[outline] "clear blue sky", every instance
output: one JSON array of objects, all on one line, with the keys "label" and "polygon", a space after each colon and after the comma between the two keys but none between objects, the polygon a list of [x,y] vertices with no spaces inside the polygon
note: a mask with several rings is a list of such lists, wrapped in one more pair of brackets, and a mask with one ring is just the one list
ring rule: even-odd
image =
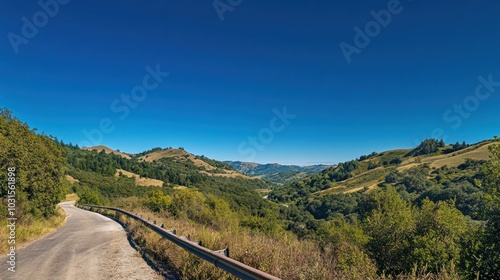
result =
[{"label": "clear blue sky", "polygon": [[[187,151],[221,160],[241,160],[303,164],[341,162],[375,151],[415,146],[417,141],[442,134],[447,143],[458,141],[476,142],[500,134],[500,2],[495,0],[473,1],[349,1],[287,1],[233,0],[234,8],[225,0],[217,1],[218,13],[212,1],[152,1],[112,1],[42,0],[48,6],[44,9],[34,0],[0,2],[0,106],[6,106],[31,126],[65,141],[80,144],[101,144],[132,153],[155,147],[185,147]],[[295,118],[276,117],[276,110],[282,112],[284,107]],[[151,76],[158,66],[161,76]],[[83,131],[91,134],[90,140]]]}]

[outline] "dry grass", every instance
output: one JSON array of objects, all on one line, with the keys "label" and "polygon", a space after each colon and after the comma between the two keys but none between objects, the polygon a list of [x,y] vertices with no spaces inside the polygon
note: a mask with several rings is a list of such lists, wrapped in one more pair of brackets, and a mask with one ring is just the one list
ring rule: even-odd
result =
[{"label": "dry grass", "polygon": [[201,167],[205,169],[198,172],[210,176],[226,177],[231,178],[237,178],[237,177],[249,179],[254,179],[254,178],[233,170],[219,169],[223,171],[223,173],[214,173],[208,172],[217,169],[217,168],[204,161],[197,158],[193,155],[183,150],[179,149],[165,149],[160,151],[156,151],[140,157],[139,156],[139,160],[150,162],[164,158],[173,158],[179,161],[189,161],[193,162],[196,167]]},{"label": "dry grass", "polygon": [[121,169],[117,169],[115,176],[119,176],[120,172],[125,176],[136,179],[135,180],[135,184],[138,186],[153,186],[162,187],[164,183],[164,182],[160,180],[142,177],[137,174]]},{"label": "dry grass", "polygon": [[179,149],[163,149],[165,150],[156,151],[143,156],[139,157],[139,160],[150,162],[164,158],[173,158],[176,160],[188,161],[189,160],[193,162],[197,167],[203,167],[208,171],[216,169],[216,168],[205,162],[196,158],[195,156],[183,150]]},{"label": "dry grass", "polygon": [[399,171],[405,171],[413,167],[418,166],[424,164],[429,164],[431,168],[439,168],[445,165],[449,167],[456,167],[465,162],[466,159],[483,160],[488,160],[490,155],[488,148],[492,143],[483,143],[478,145],[472,146],[465,149],[454,152],[448,154],[444,154],[432,156],[423,156],[416,159],[412,159],[406,160],[396,169]]},{"label": "dry grass", "polygon": [[446,165],[449,167],[456,167],[465,162],[466,159],[481,160],[489,160],[491,154],[488,148],[492,143],[481,146],[476,149],[468,149],[468,151],[463,153],[452,153],[449,157],[441,159],[435,160],[429,165],[433,168],[439,168]]},{"label": "dry grass", "polygon": [[80,199],[78,195],[75,193],[71,193],[73,194],[67,194],[65,200],[63,201],[78,201]]},{"label": "dry grass", "polygon": [[210,176],[222,177],[233,178],[239,178],[252,179],[256,179],[258,178],[251,177],[235,171],[228,170],[224,170],[225,173],[212,173],[205,171],[200,171],[200,173]]},{"label": "dry grass", "polygon": [[[265,272],[283,279],[369,279],[428,280],[454,280],[459,278],[455,271],[443,271],[437,274],[428,273],[426,269],[416,269],[409,274],[396,277],[384,276],[377,276],[374,264],[370,262],[356,262],[357,258],[350,255],[360,251],[354,251],[340,247],[336,249],[328,245],[321,248],[315,242],[304,240],[298,240],[294,235],[284,232],[272,237],[237,227],[218,231],[206,226],[200,225],[190,221],[176,219],[164,215],[160,216],[143,209],[135,209],[133,212],[164,224],[167,229],[176,229],[179,236],[188,236],[193,241],[201,241],[204,247],[214,250],[230,248],[230,256],[234,259]],[[161,237],[141,224],[120,215],[119,219],[126,225],[132,239],[136,242],[143,254],[154,260],[156,264],[170,275],[175,274],[179,275],[181,279],[238,279],[223,270],[185,251],[179,247]],[[341,261],[337,256],[343,257]]]},{"label": "dry grass", "polygon": [[[15,245],[17,249],[29,242],[39,239],[55,230],[63,225],[66,219],[66,213],[57,205],[57,215],[49,218],[38,218],[36,219],[28,215],[17,221],[16,226],[16,241]],[[6,219],[2,219],[0,222],[0,254],[6,253],[9,246],[7,243],[9,236],[9,230]]]},{"label": "dry grass", "polygon": [[69,175],[65,175],[65,179],[71,183],[72,184],[77,183],[80,181],[76,179]]},{"label": "dry grass", "polygon": [[348,189],[347,188],[347,186],[339,184],[333,187],[323,190],[313,193],[315,195],[320,195],[320,196],[329,194],[334,193],[338,193],[342,190]]},{"label": "dry grass", "polygon": [[[397,167],[397,171],[402,172],[423,164],[429,164],[431,168],[439,168],[443,166],[456,167],[463,163],[468,159],[481,160],[488,160],[490,155],[488,147],[493,144],[491,141],[479,144],[452,153],[430,156],[425,156],[413,157],[406,159]],[[378,167],[355,175],[352,177],[340,182],[335,182],[330,188],[316,192],[317,195],[324,195],[334,193],[350,193],[362,190],[366,187],[370,189],[376,188],[378,184],[384,181],[385,174],[381,174],[377,175],[377,172],[384,170],[384,167]],[[383,155],[389,153],[406,153],[411,150],[394,150],[392,151],[385,152],[376,157],[368,159],[362,162],[375,161]]]},{"label": "dry grass", "polygon": [[87,151],[97,150],[95,151],[100,152],[103,150],[104,150],[106,154],[111,154],[111,153],[122,157],[126,159],[131,159],[131,156],[125,153],[114,150],[105,146],[99,145],[100,146],[96,146],[87,148],[83,148],[83,150],[89,150]]},{"label": "dry grass", "polygon": [[139,160],[150,162],[164,158],[174,158],[179,159],[190,154],[185,151],[180,149],[163,149],[165,150],[156,151],[143,156],[139,157]]},{"label": "dry grass", "polygon": [[[146,210],[136,209],[132,212],[138,213],[157,221],[157,223],[164,223],[168,229],[176,229],[178,235],[183,236],[189,235],[192,241],[201,241],[204,246],[212,250],[230,248],[230,254],[232,258],[263,271],[284,279],[350,279],[357,278],[370,279],[375,277],[373,266],[364,271],[365,267],[359,267],[355,265],[348,271],[342,271],[338,266],[332,250],[322,253],[317,244],[309,241],[300,241],[290,233],[282,233],[274,237],[270,237],[266,235],[249,231],[238,227],[219,231],[189,221],[176,219],[164,216],[157,216]],[[132,237],[147,255],[155,257],[160,263],[167,264],[184,279],[237,279],[225,271],[183,250],[172,243],[163,239],[158,235],[137,222],[121,217]]]},{"label": "dry grass", "polygon": [[410,169],[419,165],[422,165],[419,163],[415,163],[414,162],[404,165],[402,165],[397,168],[397,171],[402,172]]},{"label": "dry grass", "polygon": [[363,190],[366,186],[369,189],[367,190],[372,190],[376,188],[378,185],[379,184],[383,182],[384,181],[379,181],[371,185],[372,182],[369,182],[365,187],[364,185],[360,187],[355,188],[347,190],[348,191],[342,192],[345,194],[357,192]]}]

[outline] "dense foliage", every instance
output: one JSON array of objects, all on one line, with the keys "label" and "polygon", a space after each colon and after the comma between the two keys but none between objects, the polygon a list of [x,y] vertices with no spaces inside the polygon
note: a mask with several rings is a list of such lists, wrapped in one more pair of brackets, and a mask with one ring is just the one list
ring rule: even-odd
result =
[{"label": "dense foliage", "polygon": [[[32,215],[36,217],[42,216],[47,217],[55,214],[56,204],[59,203],[67,191],[62,182],[62,177],[64,173],[65,160],[62,148],[52,139],[45,135],[39,135],[29,128],[27,124],[23,123],[13,116],[9,110],[5,109],[0,109],[0,182],[2,182],[1,192],[2,204],[2,213],[6,212],[7,199],[8,193],[14,190],[17,204],[16,211],[16,216],[19,218],[26,214]],[[15,168],[15,178],[16,186],[15,190],[9,189],[7,184],[8,168]]]},{"label": "dense foliage", "polygon": [[434,153],[438,151],[438,149],[445,146],[445,144],[443,140],[431,139],[427,139],[423,141],[416,148],[407,154],[407,156],[411,156],[426,155]]}]

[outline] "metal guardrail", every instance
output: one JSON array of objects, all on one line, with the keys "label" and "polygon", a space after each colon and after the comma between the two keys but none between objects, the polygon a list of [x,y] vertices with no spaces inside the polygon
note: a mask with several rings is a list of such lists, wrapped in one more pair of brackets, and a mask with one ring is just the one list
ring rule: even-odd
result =
[{"label": "metal guardrail", "polygon": [[93,208],[110,210],[118,212],[139,221],[160,235],[189,252],[203,259],[208,261],[230,273],[244,280],[261,279],[277,280],[281,279],[271,275],[237,261],[229,257],[229,250],[227,249],[217,251],[213,251],[203,247],[200,243],[191,241],[187,237],[177,236],[175,230],[167,230],[163,228],[163,225],[160,226],[150,222],[137,215],[118,208],[92,205],[82,204],[77,204],[78,207],[85,208],[89,207],[92,212]]}]

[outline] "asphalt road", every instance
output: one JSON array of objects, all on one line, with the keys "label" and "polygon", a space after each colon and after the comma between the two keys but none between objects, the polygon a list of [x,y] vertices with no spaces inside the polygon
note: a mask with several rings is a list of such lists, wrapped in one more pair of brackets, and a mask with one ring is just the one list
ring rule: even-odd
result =
[{"label": "asphalt road", "polygon": [[5,255],[0,257],[0,279],[39,280],[79,279],[83,280],[104,279],[108,280],[121,279],[161,279],[151,267],[143,260],[135,249],[131,247],[126,237],[126,233],[120,224],[104,216],[76,208],[71,201],[59,204],[69,215],[65,225],[56,231],[43,238],[17,250],[16,259],[16,273],[8,272],[7,259]]}]

